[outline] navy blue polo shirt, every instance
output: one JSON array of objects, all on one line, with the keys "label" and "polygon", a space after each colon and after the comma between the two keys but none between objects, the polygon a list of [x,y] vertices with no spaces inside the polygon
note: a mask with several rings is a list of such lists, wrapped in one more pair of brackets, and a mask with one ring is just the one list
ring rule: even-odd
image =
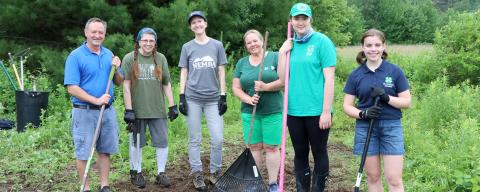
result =
[{"label": "navy blue polo shirt", "polygon": [[[113,53],[108,49],[102,46],[100,49],[100,54],[93,53],[84,42],[82,45],[71,52],[67,58],[65,65],[64,84],[65,86],[72,85],[77,85],[89,94],[97,98],[104,94],[106,89],[107,83],[109,80],[109,75],[112,65],[112,61]],[[79,105],[92,105],[79,99],[72,95],[72,103]],[[110,104],[114,101],[113,88],[113,84],[112,82],[109,92],[111,98],[109,102]]]},{"label": "navy blue polo shirt", "polygon": [[[380,86],[384,88],[385,92],[389,95],[397,97],[399,93],[409,89],[408,81],[400,67],[396,65],[392,64],[385,60],[380,65],[375,72],[371,71],[365,64],[363,64],[356,68],[349,76],[344,89],[344,93],[356,96],[358,98],[357,107],[358,109],[363,110],[373,105],[374,101],[371,95],[372,88],[376,86]],[[379,119],[388,120],[399,119],[403,116],[401,110],[392,106],[387,104],[382,104],[382,113]]]}]

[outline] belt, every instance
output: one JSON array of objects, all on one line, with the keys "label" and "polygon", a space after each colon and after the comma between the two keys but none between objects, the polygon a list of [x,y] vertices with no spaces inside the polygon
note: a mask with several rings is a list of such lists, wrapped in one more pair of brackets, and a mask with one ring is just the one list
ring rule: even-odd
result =
[{"label": "belt", "polygon": [[[92,110],[100,110],[101,108],[101,106],[93,105],[81,105],[73,104],[73,108],[83,109]],[[106,109],[110,107],[111,106],[107,104],[106,106],[105,104],[105,109]]]}]

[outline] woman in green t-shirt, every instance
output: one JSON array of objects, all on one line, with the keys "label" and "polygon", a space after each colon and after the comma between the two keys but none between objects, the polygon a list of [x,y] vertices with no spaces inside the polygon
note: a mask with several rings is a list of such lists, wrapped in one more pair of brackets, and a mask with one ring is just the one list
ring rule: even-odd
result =
[{"label": "woman in green t-shirt", "polygon": [[[269,52],[263,49],[264,40],[261,34],[256,30],[250,30],[245,33],[244,38],[245,46],[250,55],[242,58],[237,62],[232,85],[234,95],[239,98],[241,102],[242,121],[245,143],[248,143],[253,106],[257,106],[254,120],[254,124],[250,140],[250,147],[257,166],[261,166],[263,151],[267,154],[265,159],[269,178],[269,191],[276,191],[277,187],[277,178],[279,170],[280,160],[279,144],[281,143],[282,127],[283,93],[282,94],[284,69],[283,65],[278,65],[278,53],[274,52]],[[262,70],[262,76],[261,81],[258,81],[258,75],[260,70]],[[263,69],[260,68],[263,58]]]},{"label": "woman in green t-shirt", "polygon": [[[130,136],[134,138],[133,133],[140,133],[140,146],[143,147],[146,143],[145,131],[148,125],[152,139],[152,146],[156,148],[157,170],[157,176],[154,184],[164,187],[170,186],[170,181],[165,173],[165,169],[168,153],[168,137],[167,116],[172,122],[179,114],[177,107],[174,103],[167,60],[164,55],[156,51],[157,41],[157,34],[152,28],[144,28],[139,31],[136,39],[135,50],[124,56],[122,63],[122,68],[125,72],[124,89],[124,100],[126,109],[124,119],[127,124],[134,123],[135,125]],[[145,188],[145,181],[141,172],[142,156],[142,148],[137,149],[135,144],[139,141],[131,142],[137,139],[131,139],[129,150],[130,162],[130,175],[132,183],[140,188]],[[165,103],[165,95],[168,101],[169,110],[167,115]]]}]

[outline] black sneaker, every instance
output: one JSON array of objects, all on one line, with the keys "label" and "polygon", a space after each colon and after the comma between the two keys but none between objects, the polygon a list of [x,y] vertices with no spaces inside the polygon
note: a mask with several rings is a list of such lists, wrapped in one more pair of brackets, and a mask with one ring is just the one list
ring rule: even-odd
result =
[{"label": "black sneaker", "polygon": [[137,173],[137,171],[135,170],[130,170],[130,178],[132,185],[134,183]]},{"label": "black sneaker", "polygon": [[142,172],[138,173],[136,173],[135,177],[132,183],[133,184],[139,188],[145,188],[146,184],[145,180],[142,174]]},{"label": "black sneaker", "polygon": [[158,174],[155,180],[155,184],[156,184],[162,187],[168,187],[172,184],[171,183],[167,175],[163,172],[162,172]]},{"label": "black sneaker", "polygon": [[192,174],[193,176],[193,182],[195,189],[197,189],[199,191],[205,191],[206,189],[206,185],[204,181],[204,177],[202,172],[201,171],[197,171]]},{"label": "black sneaker", "polygon": [[101,187],[99,191],[102,192],[113,192],[110,188],[109,186],[103,186],[105,187]]},{"label": "black sneaker", "polygon": [[217,172],[211,173],[210,172],[209,180],[211,184],[215,184],[221,176],[222,175],[220,170],[215,171]]}]

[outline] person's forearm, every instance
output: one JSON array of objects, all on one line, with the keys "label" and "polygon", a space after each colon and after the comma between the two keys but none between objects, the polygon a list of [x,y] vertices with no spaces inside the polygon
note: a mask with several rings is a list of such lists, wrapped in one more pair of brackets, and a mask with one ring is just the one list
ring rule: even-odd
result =
[{"label": "person's forearm", "polygon": [[225,95],[226,93],[226,87],[225,70],[225,65],[220,65],[218,69],[220,84],[220,93],[221,95]]},{"label": "person's forearm", "polygon": [[277,80],[266,84],[266,86],[264,91],[276,91],[283,90],[284,84],[284,83],[281,79],[277,79]]},{"label": "person's forearm", "polygon": [[117,70],[114,75],[114,84],[118,86],[121,86],[123,81],[124,81],[124,77],[123,76],[119,71],[120,70]]},{"label": "person's forearm", "polygon": [[163,85],[163,89],[169,103],[169,107],[173,106],[174,105],[175,105],[174,101],[173,94],[172,90],[171,85],[169,82],[167,85]]},{"label": "person's forearm", "polygon": [[131,80],[125,80],[123,84],[124,101],[125,109],[134,109],[132,108],[131,99]]},{"label": "person's forearm", "polygon": [[99,103],[98,102],[98,98],[95,97],[91,95],[86,92],[81,88],[77,85],[68,85],[67,88],[68,93],[73,96],[74,96],[80,100],[83,101],[93,104]]},{"label": "person's forearm", "polygon": [[388,104],[398,109],[402,109],[409,108],[411,104],[411,95],[409,90],[407,90],[398,94],[398,97],[390,96],[389,95],[390,100],[389,100]]},{"label": "person's forearm", "polygon": [[180,77],[180,88],[179,92],[180,94],[184,94],[185,92],[186,80],[187,82],[188,69],[186,68],[181,68]]},{"label": "person's forearm", "polygon": [[334,86],[334,72],[335,68],[334,67],[324,68],[325,83],[324,86],[324,94],[323,109],[322,113],[331,113],[332,103],[333,105]]}]

